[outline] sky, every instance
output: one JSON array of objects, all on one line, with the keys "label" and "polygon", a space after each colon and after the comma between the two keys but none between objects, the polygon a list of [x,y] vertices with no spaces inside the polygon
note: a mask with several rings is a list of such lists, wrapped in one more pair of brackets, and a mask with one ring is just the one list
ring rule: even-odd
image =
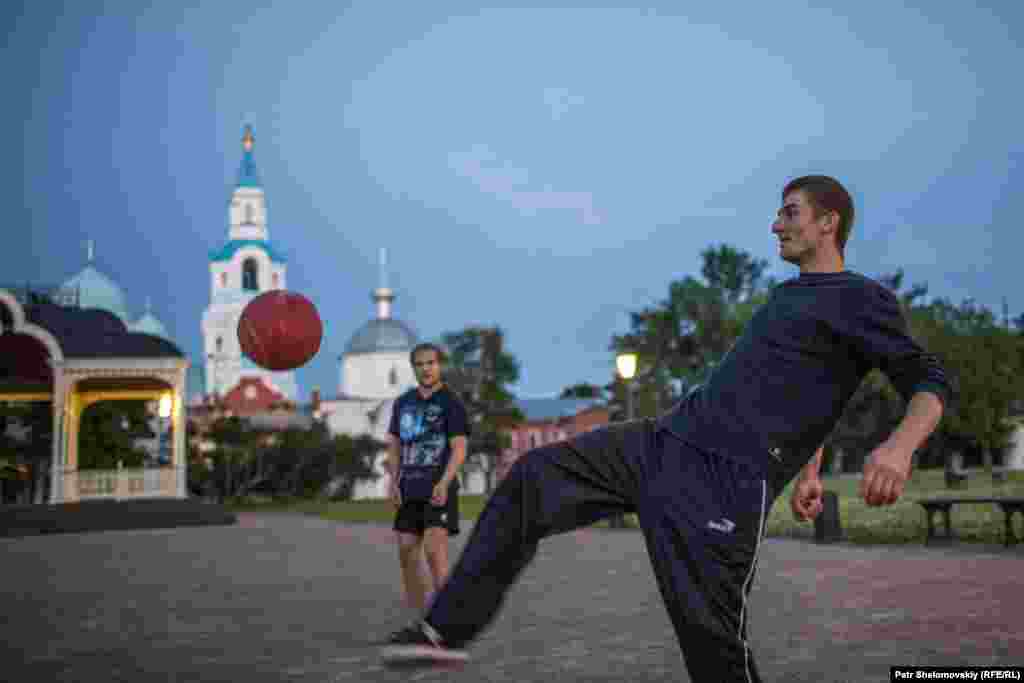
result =
[{"label": "sky", "polygon": [[811,172],[832,175],[849,187],[859,212],[846,252],[847,268],[875,277],[904,268],[907,283],[927,283],[931,297],[976,301],[1002,315],[1004,297],[1011,318],[1024,312],[1019,256],[1024,246],[1024,137],[1019,69],[1024,62],[1024,4],[1014,3],[795,2],[643,3],[642,7],[451,2],[165,2],[4,2],[0,11],[0,75],[5,97],[0,109],[1,283],[61,283],[85,266],[87,241],[95,241],[96,266],[124,287],[133,315],[142,315],[147,296],[175,342],[196,363],[202,358],[201,317],[210,300],[208,254],[227,240],[228,202],[237,177],[243,125],[255,128],[255,156],[266,191],[270,240],[288,257],[288,287],[314,301],[326,326],[321,352],[297,374],[302,398],[315,386],[331,397],[339,388],[339,357],[352,334],[375,314],[370,292],[378,284],[378,250],[388,249],[388,282],[397,294],[393,312],[427,341],[470,325],[499,325],[521,366],[520,397],[553,396],[576,382],[607,383],[615,372],[610,337],[628,331],[629,313],[664,299],[673,280],[700,275],[702,249],[725,242],[770,262],[769,274],[786,279],[797,271],[779,259],[770,227],[785,181]]}]

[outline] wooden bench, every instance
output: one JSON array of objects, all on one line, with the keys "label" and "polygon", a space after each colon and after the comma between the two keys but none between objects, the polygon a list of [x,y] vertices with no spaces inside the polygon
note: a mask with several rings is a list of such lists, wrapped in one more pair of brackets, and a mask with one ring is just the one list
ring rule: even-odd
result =
[{"label": "wooden bench", "polygon": [[[973,504],[991,504],[998,505],[1005,514],[1005,528],[1004,545],[1008,547],[1019,541],[1014,531],[1012,522],[1014,513],[1020,513],[1024,519],[1024,498],[950,498],[948,499],[935,499],[916,501],[924,508],[927,520],[928,530],[928,536],[925,542],[940,541],[953,541],[950,517],[950,510],[954,505]],[[936,533],[934,518],[937,513],[941,513],[944,520],[945,534]]]},{"label": "wooden bench", "polygon": [[956,488],[961,488],[965,487],[969,477],[968,473],[963,470],[958,470],[947,468],[944,473],[946,487],[951,489]]}]

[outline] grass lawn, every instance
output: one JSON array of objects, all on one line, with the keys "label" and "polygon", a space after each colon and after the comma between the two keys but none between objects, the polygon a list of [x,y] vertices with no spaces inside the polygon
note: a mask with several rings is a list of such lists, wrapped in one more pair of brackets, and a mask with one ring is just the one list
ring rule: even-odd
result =
[{"label": "grass lawn", "polygon": [[[993,484],[990,474],[981,470],[970,470],[970,478],[963,488],[950,490],[945,487],[943,470],[939,469],[915,470],[901,499],[891,506],[869,508],[857,495],[860,476],[828,477],[823,479],[826,490],[838,494],[840,518],[845,538],[851,542],[868,544],[917,542],[923,543],[927,535],[927,523],[923,509],[915,501],[932,498],[981,497],[1024,497],[1024,472],[1012,472],[1005,483]],[[952,508],[951,519],[954,536],[966,542],[1003,543],[1004,515],[995,505],[957,505]],[[813,524],[793,521],[789,506],[791,487],[787,487],[776,503],[769,517],[768,532],[770,536],[813,537]],[[1014,521],[1016,533],[1020,538],[1022,524],[1019,514]]]},{"label": "grass lawn", "polygon": [[[901,500],[889,507],[869,508],[857,495],[860,476],[824,477],[825,489],[838,495],[841,524],[846,541],[865,544],[896,543],[924,543],[927,528],[923,508],[916,504],[917,500],[940,497],[1024,497],[1024,472],[1011,473],[1007,482],[996,485],[985,471],[973,470],[965,488],[946,490],[942,470],[916,470]],[[229,507],[236,511],[275,511],[314,514],[334,521],[392,524],[395,512],[387,500],[365,500],[341,502],[248,500],[230,503]],[[998,507],[958,505],[953,508],[951,515],[954,534],[962,542],[1003,543],[1004,515]],[[768,520],[768,536],[813,537],[813,524],[795,522],[789,508],[790,487],[776,501]],[[460,499],[460,512],[465,528],[471,526],[481,512],[486,499],[479,495],[462,495]],[[1014,520],[1017,537],[1024,537],[1024,526],[1019,515]],[[635,517],[627,516],[627,523],[636,526]],[[607,522],[600,522],[597,527],[608,527]]]}]

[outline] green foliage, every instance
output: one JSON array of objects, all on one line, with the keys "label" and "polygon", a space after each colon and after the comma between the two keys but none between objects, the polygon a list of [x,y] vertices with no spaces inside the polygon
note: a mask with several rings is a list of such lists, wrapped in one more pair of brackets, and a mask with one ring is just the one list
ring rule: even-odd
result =
[{"label": "green foliage", "polygon": [[[840,519],[846,541],[856,544],[878,544],[923,543],[928,533],[923,508],[915,501],[952,495],[978,497],[1024,497],[1024,473],[1014,473],[1006,484],[993,484],[990,477],[972,473],[966,489],[951,493],[946,491],[942,469],[914,470],[901,500],[890,506],[868,507],[858,495],[859,476],[827,477],[823,480],[826,490],[834,491],[838,497]],[[970,506],[956,506],[952,515],[955,536],[963,542],[1002,543],[1004,523],[1002,512],[994,506]],[[770,513],[767,523],[768,535],[778,537],[813,538],[814,524],[794,521],[790,508],[791,483],[779,496]],[[1021,523],[1017,517],[1017,535],[1022,534]]]},{"label": "green foliage", "polygon": [[[490,473],[495,472],[494,461],[509,444],[509,439],[502,429],[508,422],[522,419],[522,415],[515,403],[515,398],[508,386],[519,380],[520,366],[515,356],[504,349],[504,331],[499,327],[486,327],[472,326],[456,332],[442,334],[441,343],[448,356],[443,379],[459,396],[465,405],[472,430],[469,452],[470,459],[487,458],[491,460]],[[494,484],[491,477],[487,485]]]},{"label": "green foliage", "polygon": [[124,467],[141,467],[145,458],[145,452],[135,446],[134,441],[140,438],[149,438],[154,435],[147,425],[149,417],[145,401],[100,401],[89,406],[83,411],[80,422],[78,461],[78,469],[115,469],[120,461]]},{"label": "green foliage", "polygon": [[0,479],[5,479],[12,480],[18,478],[18,468],[15,458],[5,454],[0,456]]},{"label": "green foliage", "polygon": [[[20,480],[27,471],[29,476],[18,486],[9,485],[4,494],[11,494],[13,489],[21,489],[13,495],[20,500],[42,502],[42,497],[46,489],[46,477],[52,456],[52,406],[46,402],[16,403],[0,403],[0,479]],[[25,432],[16,436],[8,434],[8,425],[23,428]]]},{"label": "green foliage", "polygon": [[374,479],[377,475],[372,466],[374,457],[385,448],[385,444],[369,436],[331,435],[323,422],[316,422],[308,429],[292,427],[272,432],[253,428],[248,420],[234,416],[221,418],[212,424],[206,437],[216,445],[207,456],[212,462],[212,470],[200,463],[190,470],[190,485],[200,490],[210,488],[223,500],[256,492],[277,497],[313,498],[327,491],[333,498],[350,498],[356,479]]},{"label": "green foliage", "polygon": [[1013,429],[1008,419],[1014,404],[1024,392],[1024,338],[997,325],[993,313],[967,300],[957,308],[943,299],[919,308],[912,313],[915,326],[921,337],[943,361],[955,390],[956,398],[940,425],[941,436],[952,441],[977,443],[984,451],[987,465],[991,463],[991,455],[1007,446]]},{"label": "green foliage", "polygon": [[564,399],[595,399],[599,400],[604,398],[604,391],[602,387],[587,383],[578,383],[564,388],[560,394],[559,398]]},{"label": "green foliage", "polygon": [[[43,402],[34,402],[30,403],[0,403],[0,456],[6,457],[18,462],[30,463],[48,460],[52,455],[52,422],[53,418],[51,404]],[[16,439],[8,434],[8,425],[17,426],[27,429],[25,440]]]},{"label": "green foliage", "polygon": [[[759,306],[766,301],[775,282],[763,276],[768,263],[738,249],[723,244],[702,251],[704,282],[689,276],[669,283],[667,299],[631,314],[631,330],[625,334],[613,336],[610,348],[617,353],[632,351],[638,355],[637,377],[633,380],[638,415],[655,414],[676,399],[691,386],[703,382],[732,346]],[[622,406],[625,387],[618,380],[612,387],[614,404]]]},{"label": "green foliage", "polygon": [[762,291],[763,279],[768,263],[765,259],[755,259],[748,253],[725,244],[715,247],[710,247],[704,250],[701,255],[703,260],[702,274],[709,288],[722,292],[728,304],[735,304],[750,298]]}]

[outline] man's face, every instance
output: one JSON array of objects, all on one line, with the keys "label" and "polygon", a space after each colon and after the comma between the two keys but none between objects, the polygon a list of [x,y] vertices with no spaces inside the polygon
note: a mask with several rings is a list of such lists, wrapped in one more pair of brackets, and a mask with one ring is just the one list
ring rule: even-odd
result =
[{"label": "man's face", "polygon": [[812,263],[828,240],[834,239],[832,231],[825,229],[830,217],[833,226],[837,218],[833,212],[826,212],[816,217],[814,208],[803,191],[798,190],[787,195],[772,225],[772,231],[779,240],[779,249],[781,258],[797,266]]},{"label": "man's face", "polygon": [[440,365],[435,351],[429,349],[417,352],[414,356],[414,370],[418,381],[421,386],[425,388],[429,388],[434,386],[440,382]]}]

